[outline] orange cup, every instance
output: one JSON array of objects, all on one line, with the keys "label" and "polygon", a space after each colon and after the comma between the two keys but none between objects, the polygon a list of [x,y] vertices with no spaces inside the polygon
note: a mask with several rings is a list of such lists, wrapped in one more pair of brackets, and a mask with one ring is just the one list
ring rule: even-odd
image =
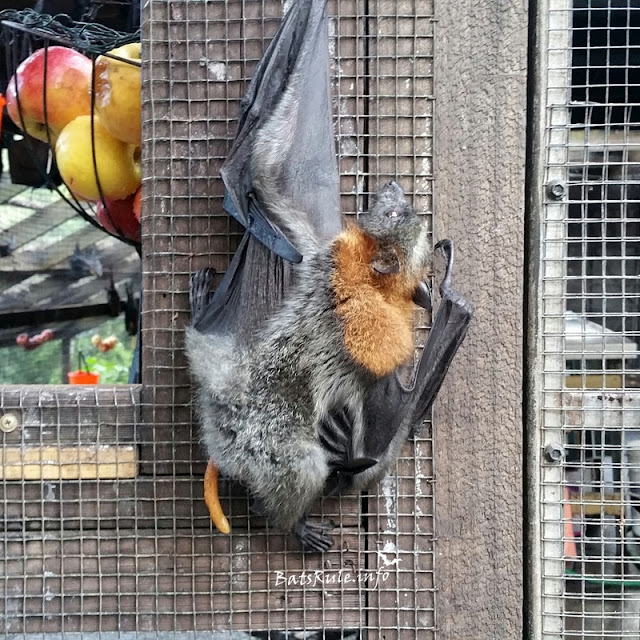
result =
[{"label": "orange cup", "polygon": [[89,372],[81,370],[76,371],[68,372],[68,379],[70,384],[75,385],[91,385],[99,383],[99,374]]},{"label": "orange cup", "polygon": [[0,134],[1,136],[2,128],[2,113],[6,103],[5,95],[0,93]]}]

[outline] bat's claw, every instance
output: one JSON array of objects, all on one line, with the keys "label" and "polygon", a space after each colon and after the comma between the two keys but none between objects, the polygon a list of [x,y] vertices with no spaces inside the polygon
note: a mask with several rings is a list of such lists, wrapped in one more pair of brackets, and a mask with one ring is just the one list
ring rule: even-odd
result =
[{"label": "bat's claw", "polygon": [[305,516],[298,521],[293,530],[296,536],[300,541],[305,551],[314,552],[323,552],[328,550],[332,547],[334,542],[332,537],[327,534],[335,527],[334,522],[317,522],[309,521]]},{"label": "bat's claw", "polygon": [[454,258],[454,245],[452,241],[448,239],[444,239],[435,244],[435,250],[440,249],[443,255],[447,261],[447,265],[445,275],[439,287],[442,298],[451,290],[452,284],[452,274]]},{"label": "bat's claw", "polygon": [[189,283],[189,297],[191,312],[191,319],[192,325],[195,325],[207,306],[209,301],[214,276],[216,272],[213,268],[206,268],[197,271],[191,275]]}]

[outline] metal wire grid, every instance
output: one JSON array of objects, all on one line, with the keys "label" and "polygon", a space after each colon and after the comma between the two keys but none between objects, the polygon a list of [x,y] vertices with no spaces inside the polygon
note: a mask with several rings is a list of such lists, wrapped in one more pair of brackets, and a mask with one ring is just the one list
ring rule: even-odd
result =
[{"label": "metal wire grid", "polygon": [[[316,631],[325,637],[428,638],[435,632],[433,559],[432,442],[428,429],[404,448],[395,474],[366,497],[353,494],[323,502],[318,514],[338,522],[335,549],[321,556],[302,556],[296,544],[249,515],[246,496],[236,487],[222,483],[224,510],[231,517],[232,533],[227,537],[213,532],[202,498],[203,457],[192,422],[191,393],[182,346],[183,327],[188,323],[188,276],[205,264],[224,272],[241,234],[222,209],[222,190],[218,173],[235,131],[238,104],[255,64],[279,24],[282,8],[279,0],[237,0],[209,3],[164,0],[146,4],[143,10],[144,176],[143,387],[101,388],[79,391],[66,388],[6,388],[1,396],[4,415],[16,416],[18,428],[2,435],[2,565],[0,572],[2,631],[10,637],[139,637],[213,637],[211,631],[236,630],[224,640],[245,638],[242,631],[264,639],[266,632]],[[330,3],[334,98],[343,210],[351,216],[363,211],[378,184],[397,177],[420,212],[431,215],[432,50],[432,5],[420,0],[334,0]],[[35,457],[26,466],[24,456],[9,464],[10,446]],[[11,480],[7,470],[16,468],[20,477]]]},{"label": "metal wire grid", "polygon": [[640,340],[638,308],[640,300],[639,155],[638,72],[640,32],[640,4],[635,0],[550,0],[546,17],[546,84],[542,99],[546,106],[545,197],[541,235],[542,277],[542,423],[541,512],[542,634],[545,638],[640,638],[640,411],[638,344]]},{"label": "metal wire grid", "polygon": [[[223,272],[238,239],[237,229],[221,210],[222,189],[217,174],[235,130],[238,102],[252,69],[279,23],[281,7],[279,2],[233,2],[205,7],[174,2],[153,7],[149,32],[152,117],[149,157],[171,163],[172,176],[153,170],[152,210],[172,214],[152,219],[146,291],[151,298],[147,322],[152,344],[144,344],[155,401],[146,408],[154,431],[150,473],[201,477],[203,467],[191,461],[202,459],[191,424],[188,383],[181,348],[181,328],[186,322],[188,274],[208,263]],[[322,557],[303,557],[281,537],[247,518],[247,500],[232,487],[225,490],[234,530],[229,539],[211,538],[208,520],[185,520],[189,539],[202,539],[219,563],[213,577],[217,582],[206,601],[175,609],[172,629],[188,623],[197,629],[228,628],[254,631],[275,630],[353,629],[410,638],[433,626],[431,523],[428,440],[421,446],[428,460],[417,460],[408,452],[397,482],[385,485],[382,497],[374,496],[362,505],[356,495],[323,503],[322,514],[341,523],[335,551]],[[415,142],[428,136],[429,105],[419,104],[430,96],[423,84],[430,65],[429,12],[412,4],[341,2],[330,5],[335,55],[334,83],[344,211],[357,215],[380,180],[399,175],[411,192],[414,176],[423,177],[430,167],[417,164]],[[323,570],[325,579],[332,580],[343,571],[351,578],[375,571],[387,560],[393,569],[373,590],[365,584],[344,582],[335,585],[295,584],[302,571]],[[422,495],[415,497],[415,472],[424,476]],[[424,210],[427,193],[424,182],[415,189],[424,199],[416,203]],[[197,515],[205,515],[201,505],[185,505]]]}]

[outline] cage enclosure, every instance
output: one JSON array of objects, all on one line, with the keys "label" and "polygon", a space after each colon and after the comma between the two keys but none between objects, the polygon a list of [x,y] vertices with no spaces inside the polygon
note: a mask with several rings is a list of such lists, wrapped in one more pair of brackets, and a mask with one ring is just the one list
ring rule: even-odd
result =
[{"label": "cage enclosure", "polygon": [[[398,178],[417,212],[433,222],[434,240],[451,236],[458,248],[456,278],[477,305],[477,317],[433,417],[405,443],[393,473],[366,493],[352,492],[316,503],[312,515],[336,522],[334,548],[323,554],[302,555],[299,544],[251,514],[246,493],[225,481],[220,486],[222,505],[233,526],[228,536],[215,532],[201,495],[205,461],[195,428],[183,333],[189,321],[189,274],[212,265],[221,280],[240,240],[240,229],[223,210],[223,188],[218,176],[234,137],[240,100],[257,64],[279,26],[288,0],[229,0],[222,2],[156,0],[143,4],[143,116],[142,161],[144,178],[142,384],[123,387],[0,386],[2,463],[16,475],[0,477],[0,629],[16,639],[93,640],[300,640],[404,640],[521,637],[521,414],[522,188],[524,173],[526,7],[519,1],[461,3],[424,0],[330,0],[328,4],[332,100],[342,211],[352,219],[364,212],[379,185]],[[416,356],[431,323],[427,313],[419,317]]]},{"label": "cage enclosure", "polygon": [[640,4],[635,0],[551,0],[539,12],[541,86],[539,123],[543,150],[539,159],[543,168],[543,195],[539,233],[541,264],[539,299],[535,304],[540,312],[540,418],[539,517],[536,537],[540,542],[541,600],[540,637],[576,640],[584,638],[638,638],[640,633],[640,498],[638,449],[640,445],[640,278],[640,113],[639,106]]}]

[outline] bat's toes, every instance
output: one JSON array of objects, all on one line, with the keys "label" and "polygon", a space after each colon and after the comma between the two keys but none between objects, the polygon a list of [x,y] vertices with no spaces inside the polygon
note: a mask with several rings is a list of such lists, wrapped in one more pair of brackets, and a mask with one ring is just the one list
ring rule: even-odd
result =
[{"label": "bat's toes", "polygon": [[448,257],[451,253],[453,245],[452,241],[449,239],[443,239],[436,243],[434,250],[441,249],[448,261]]},{"label": "bat's toes", "polygon": [[327,533],[335,527],[334,522],[314,522],[303,518],[295,525],[294,530],[295,535],[300,541],[305,551],[312,552],[323,552],[329,550],[333,545],[333,538]]},{"label": "bat's toes", "polygon": [[211,268],[206,268],[197,271],[191,275],[189,283],[189,298],[190,302],[192,323],[195,323],[206,307],[209,301],[215,270]]},{"label": "bat's toes", "polygon": [[435,244],[435,250],[440,249],[447,262],[447,265],[445,275],[440,285],[440,291],[443,298],[451,288],[452,284],[452,277],[454,258],[454,246],[452,241],[448,239],[444,239]]}]

